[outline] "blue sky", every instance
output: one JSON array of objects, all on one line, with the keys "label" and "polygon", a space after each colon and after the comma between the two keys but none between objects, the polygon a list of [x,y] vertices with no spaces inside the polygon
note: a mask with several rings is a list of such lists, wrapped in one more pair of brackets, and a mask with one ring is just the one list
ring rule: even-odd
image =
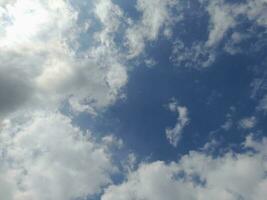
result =
[{"label": "blue sky", "polygon": [[264,200],[266,196],[267,150],[267,72],[266,68],[267,32],[267,0],[187,0],[137,0],[133,1],[117,0],[68,0],[0,0],[0,199],[11,200],[96,200],[144,200],[205,200]]}]

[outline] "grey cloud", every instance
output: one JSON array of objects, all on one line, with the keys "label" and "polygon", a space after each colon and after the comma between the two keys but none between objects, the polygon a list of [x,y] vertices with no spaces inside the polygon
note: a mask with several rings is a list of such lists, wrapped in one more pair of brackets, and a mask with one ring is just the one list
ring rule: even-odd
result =
[{"label": "grey cloud", "polygon": [[[103,35],[105,42],[92,46],[85,50],[80,54],[76,53],[76,48],[72,48],[79,40],[81,31],[83,31],[77,21],[77,12],[69,3],[60,0],[46,3],[38,0],[34,1],[24,1],[18,0],[6,8],[3,8],[4,12],[0,16],[2,20],[11,17],[12,22],[0,24],[1,29],[5,31],[0,36],[0,59],[1,85],[0,89],[1,99],[1,104],[0,109],[3,118],[6,114],[11,113],[17,109],[26,109],[30,110],[39,108],[52,109],[58,108],[61,102],[67,100],[71,96],[70,104],[75,112],[80,112],[87,111],[95,114],[97,110],[113,103],[119,95],[121,89],[127,82],[127,71],[120,59],[115,45],[112,48],[106,43],[113,44],[113,38],[105,36],[111,32],[116,32],[116,26],[110,27],[110,18],[105,16],[102,21],[104,27],[98,35]],[[118,8],[110,2],[103,1],[105,6],[101,9],[102,13],[112,13],[112,7]],[[24,19],[27,20],[26,27],[21,27]],[[36,20],[39,16],[43,20]],[[30,12],[33,16],[28,16]]]},{"label": "grey cloud", "polygon": [[[4,74],[0,72],[0,119],[5,116],[5,115],[14,111],[20,106],[22,106],[25,102],[29,100],[30,96],[32,95],[33,89],[30,84],[24,81],[19,79],[20,78],[13,77],[7,74]],[[9,73],[14,73],[13,71]]]}]

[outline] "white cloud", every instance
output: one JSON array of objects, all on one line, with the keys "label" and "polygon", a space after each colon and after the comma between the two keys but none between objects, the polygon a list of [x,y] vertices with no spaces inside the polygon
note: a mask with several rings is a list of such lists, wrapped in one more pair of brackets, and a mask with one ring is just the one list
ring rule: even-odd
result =
[{"label": "white cloud", "polygon": [[[36,106],[51,107],[58,107],[62,101],[68,100],[74,112],[88,112],[95,115],[97,109],[110,105],[119,97],[121,89],[127,82],[127,71],[125,67],[125,53],[120,52],[120,44],[116,44],[114,37],[122,28],[128,27],[124,36],[126,45],[129,49],[129,56],[134,57],[143,52],[147,41],[154,41],[158,39],[162,30],[164,34],[171,32],[171,24],[181,20],[180,14],[175,14],[171,11],[176,8],[179,1],[169,0],[160,1],[138,0],[136,7],[141,14],[140,21],[134,21],[126,18],[122,9],[109,0],[96,1],[89,9],[100,20],[101,30],[91,36],[90,40],[94,40],[93,45],[78,55],[76,50],[79,46],[80,33],[88,28],[88,23],[82,25],[77,23],[79,11],[74,9],[68,2],[61,0],[54,1],[28,0],[19,0],[15,1],[1,1],[0,16],[0,63],[1,85],[0,92],[1,106],[1,118],[10,113],[22,107],[27,108]],[[231,14],[235,17],[240,13],[246,13],[250,19],[264,25],[263,5],[264,1],[257,2],[253,1],[248,5],[232,6],[219,1],[209,4],[208,10],[211,17],[210,25],[211,29],[209,39],[206,43],[195,43],[189,48],[179,41],[174,46],[172,58],[174,62],[182,65],[207,66],[214,61],[214,56],[209,48],[220,41],[225,33],[234,23],[230,18]],[[10,73],[16,70],[16,74]]]},{"label": "white cloud", "polygon": [[[67,101],[74,112],[88,112],[96,116],[98,110],[113,103],[120,97],[122,87],[128,82],[126,61],[143,53],[147,43],[156,41],[161,34],[167,38],[172,36],[171,24],[181,19],[180,14],[174,18],[172,11],[177,5],[178,1],[172,0],[138,0],[136,7],[141,14],[140,20],[134,21],[125,17],[123,10],[110,0],[95,1],[92,7],[84,8],[88,13],[93,13],[100,23],[99,31],[91,35],[87,35],[93,46],[81,50],[81,33],[91,28],[90,20],[81,25],[78,19],[80,10],[74,9],[68,1],[60,0],[0,0],[0,158],[0,199],[9,200],[62,200],[71,200],[77,197],[83,197],[99,194],[106,185],[111,183],[111,174],[116,171],[109,150],[114,145],[120,148],[123,144],[121,140],[111,136],[104,137],[98,144],[89,133],[80,130],[72,124],[69,118],[57,112],[62,102]],[[218,158],[213,158],[202,153],[193,152],[186,156],[178,163],[174,162],[170,164],[159,162],[143,164],[135,172],[136,160],[135,154],[130,154],[126,169],[130,172],[128,180],[118,186],[112,186],[108,188],[102,198],[106,200],[113,199],[178,199],[235,199],[241,195],[250,200],[252,195],[260,200],[266,195],[267,180],[262,176],[266,170],[266,162],[263,158],[266,153],[266,140],[259,144],[251,139],[246,144],[259,152],[255,153],[235,154],[230,153]],[[209,37],[207,42],[194,43],[191,48],[181,44],[177,44],[174,54],[185,53],[176,58],[177,62],[189,61],[197,64],[200,58],[205,67],[215,59],[210,51],[221,41],[228,30],[236,24],[236,16],[241,13],[262,26],[266,26],[265,0],[258,0],[239,7],[216,2],[210,4],[208,11],[211,16]],[[170,110],[178,115],[175,127],[166,129],[166,135],[172,145],[177,146],[185,126],[189,125],[188,109],[173,102],[169,106]],[[125,44],[115,43],[116,34],[126,27]],[[198,177],[202,178],[203,185],[194,181]],[[122,45],[128,48],[129,52],[121,52]],[[260,108],[264,109],[266,103],[261,103]],[[147,59],[146,64],[155,63]],[[232,37],[237,41],[239,37]]]},{"label": "white cloud", "polygon": [[248,2],[248,6],[246,7],[246,11],[249,18],[249,19],[254,20],[260,25],[266,27],[267,27],[267,20],[266,5],[267,1],[265,0],[253,0]]},{"label": "white cloud", "polygon": [[255,126],[257,122],[257,120],[255,116],[250,117],[244,118],[239,121],[239,126],[244,129],[250,129],[254,127],[255,127]]},{"label": "white cloud", "polygon": [[267,95],[265,95],[260,101],[258,106],[257,109],[265,112],[267,111]]},{"label": "white cloud", "polygon": [[170,37],[170,31],[169,26],[176,21],[180,20],[180,17],[178,16],[173,17],[172,10],[170,9],[174,9],[178,1],[172,0],[138,0],[136,6],[137,10],[141,13],[142,17],[137,23],[132,22],[129,27],[126,31],[126,45],[129,49],[129,58],[135,57],[142,53],[145,47],[147,41],[149,42],[157,40],[160,33],[161,29],[165,29],[164,30],[166,37]]},{"label": "white cloud", "polygon": [[102,24],[102,28],[101,32],[95,34],[95,38],[104,45],[111,47],[115,45],[113,40],[114,35],[118,30],[121,24],[125,21],[129,20],[125,17],[123,12],[118,5],[114,4],[111,0],[100,0],[95,4],[95,8],[94,10],[95,14],[101,22]]},{"label": "white cloud", "polygon": [[210,16],[210,28],[209,37],[206,43],[207,47],[211,47],[218,44],[222,39],[227,31],[232,27],[235,25],[234,15],[232,12],[231,7],[230,7],[226,5],[221,1],[211,1],[207,8],[208,11]]},{"label": "white cloud", "polygon": [[[91,132],[85,132],[72,125],[71,119],[57,112],[63,102],[68,101],[73,112],[89,112],[96,115],[98,110],[112,104],[120,96],[120,90],[127,82],[127,72],[120,59],[116,47],[110,48],[107,43],[112,44],[112,37],[105,37],[105,41],[90,47],[81,53],[77,51],[79,47],[80,34],[90,26],[78,23],[78,12],[66,1],[18,0],[11,3],[6,2],[0,5],[0,114],[1,131],[0,136],[0,199],[11,200],[62,200],[72,200],[78,197],[84,198],[99,194],[104,186],[111,183],[111,176],[117,169],[112,162],[111,152],[114,145],[119,147],[123,144],[120,139],[104,137],[100,142],[96,142],[94,138],[90,136]],[[106,21],[101,21],[105,26],[110,24]]]},{"label": "white cloud", "polygon": [[123,143],[122,139],[118,139],[113,135],[106,135],[108,136],[104,136],[102,139],[102,143],[108,147],[112,147],[115,146],[117,148],[121,148],[123,147]]},{"label": "white cloud", "polygon": [[[205,9],[209,16],[208,35],[206,40],[195,40],[193,37],[193,42],[189,43],[185,41],[181,38],[177,38],[173,43],[172,54],[171,52],[170,60],[176,65],[180,67],[188,67],[197,68],[197,69],[210,66],[215,61],[216,57],[216,49],[224,37],[228,30],[236,25],[235,19],[235,15],[232,14],[232,7],[225,4],[224,1],[219,0],[213,1],[200,1],[203,5],[199,7],[201,13],[205,13]],[[188,12],[188,7],[182,9],[182,12]],[[197,13],[195,21],[204,19],[202,18],[198,19]],[[191,12],[197,12],[196,10]],[[190,34],[195,34],[193,33],[187,33]],[[203,21],[198,22],[203,23]]]},{"label": "white cloud", "polygon": [[221,127],[223,129],[227,131],[231,129],[233,125],[233,123],[232,119],[228,118],[225,122]]},{"label": "white cloud", "polygon": [[170,200],[184,199],[189,200],[211,200],[215,199],[222,200],[236,200],[240,199],[247,200],[255,199],[264,200],[267,194],[266,188],[267,184],[266,174],[267,166],[266,158],[267,154],[266,143],[266,138],[260,142],[256,142],[248,137],[244,146],[252,148],[258,152],[237,153],[229,152],[219,157],[215,158],[204,153],[195,152],[191,152],[187,155],[183,156],[179,162],[172,162],[168,164],[160,161],[149,163],[142,163],[137,170],[130,173],[123,184],[110,186],[102,196],[102,200],[129,200],[133,199],[140,200],[144,199],[151,200],[159,200],[163,199]]},{"label": "white cloud", "polygon": [[89,132],[83,132],[79,129],[71,124],[71,119],[58,113],[44,112],[39,112],[32,115],[13,119],[5,121],[1,132],[0,139],[1,146],[0,149],[0,186],[0,198],[7,200],[23,200],[27,199],[50,200],[54,199],[61,200],[71,200],[78,197],[84,198],[101,192],[102,187],[111,183],[110,175],[116,171],[116,167],[113,166],[110,153],[106,144],[96,142]]},{"label": "white cloud", "polygon": [[[191,67],[195,68],[208,67],[214,62],[217,55],[221,48],[228,53],[233,54],[239,53],[247,53],[248,49],[244,52],[242,48],[242,42],[249,38],[256,36],[261,42],[251,45],[249,51],[255,51],[261,47],[264,37],[253,30],[253,28],[247,28],[246,30],[240,29],[240,24],[244,24],[247,20],[251,22],[256,26],[264,27],[266,31],[267,25],[266,4],[266,0],[254,0],[237,3],[231,2],[227,2],[224,0],[200,0],[201,5],[199,9],[205,9],[209,16],[208,35],[206,40],[196,40],[189,44],[184,41],[180,38],[176,38],[173,44],[173,50],[170,59],[175,64],[182,67]],[[182,9],[182,12],[189,12],[185,9]],[[232,32],[233,32],[231,37],[227,36]]]},{"label": "white cloud", "polygon": [[[104,107],[113,103],[118,98],[120,89],[127,83],[127,72],[120,59],[116,47],[110,48],[107,43],[112,44],[113,38],[105,36],[102,43],[84,50],[82,54],[78,54],[75,46],[79,46],[80,33],[84,30],[81,26],[89,27],[87,24],[78,24],[78,11],[73,8],[68,2],[61,0],[54,1],[30,0],[23,1],[18,0],[10,4],[6,4],[0,8],[0,16],[1,20],[0,27],[1,31],[0,36],[0,61],[1,87],[0,94],[2,101],[0,106],[2,119],[7,114],[13,112],[22,107],[25,109],[37,107],[49,108],[47,107],[57,108],[62,101],[66,101],[70,96],[72,109],[78,112],[86,111],[95,114],[97,109]],[[102,11],[108,15],[100,18],[105,27],[100,35],[107,35],[111,29],[116,31],[116,25],[112,25],[115,17],[110,17],[108,13],[113,13],[114,10],[120,10],[110,2],[103,10],[98,7],[89,8]]]},{"label": "white cloud", "polygon": [[0,0],[0,6],[5,6],[7,4],[11,4],[15,2],[17,0]]},{"label": "white cloud", "polygon": [[[251,93],[250,97],[256,99],[254,98],[258,98],[258,97],[263,99],[266,97],[261,97],[262,93],[263,95],[267,88],[267,81],[266,77],[267,75],[267,71],[266,73],[264,69],[265,67],[265,62],[259,66],[261,69],[261,71],[259,75],[258,73],[258,77],[254,78],[250,85],[252,90]],[[257,77],[257,72],[256,75]]]},{"label": "white cloud", "polygon": [[[266,2],[266,0],[254,0],[248,1],[241,3],[228,3],[223,0],[217,0],[215,1],[204,1],[208,3],[207,10],[210,16],[210,28],[209,37],[206,43],[207,46],[210,47],[216,46],[219,42],[220,43],[229,29],[233,28],[240,23],[242,23],[245,21],[239,19],[240,16],[245,16],[249,20],[256,23],[258,25],[266,28],[267,26]],[[238,43],[243,38],[242,33],[238,33],[235,33],[235,37],[232,37],[233,42],[237,42],[236,39],[237,34],[238,34]]]},{"label": "white cloud", "polygon": [[145,65],[149,68],[153,68],[156,64],[157,66],[157,61],[156,60],[152,58],[149,58],[144,61]]},{"label": "white cloud", "polygon": [[[64,200],[95,195],[101,192],[103,186],[112,182],[110,176],[117,168],[113,166],[110,151],[111,145],[102,141],[98,143],[91,137],[89,132],[83,132],[73,125],[69,118],[57,112],[62,102],[68,100],[73,110],[80,112],[86,111],[96,115],[96,109],[104,107],[115,101],[120,89],[127,81],[127,74],[126,70],[114,55],[110,58],[108,54],[104,62],[98,58],[106,51],[104,46],[98,53],[95,49],[86,49],[82,56],[76,52],[79,42],[80,33],[88,28],[88,24],[78,24],[78,12],[68,2],[61,0],[52,1],[32,0],[18,0],[16,1],[0,1],[0,7],[0,117],[1,128],[0,137],[0,199],[11,200],[49,200],[53,199]],[[122,144],[119,140],[117,144]]]},{"label": "white cloud", "polygon": [[165,132],[166,134],[167,139],[169,140],[170,144],[176,147],[182,136],[183,131],[184,127],[188,125],[190,120],[189,121],[188,114],[188,110],[186,107],[177,105],[177,103],[175,100],[169,103],[169,107],[170,111],[178,114],[177,122],[175,126],[172,128],[166,128]]},{"label": "white cloud", "polygon": [[200,42],[196,42],[194,43],[190,46],[186,46],[183,41],[182,41],[178,39],[173,44],[172,55],[171,53],[170,59],[174,64],[180,67],[189,67],[198,68],[207,67],[211,65],[214,61],[215,59],[215,55],[213,51],[209,48],[207,47],[205,43]]}]

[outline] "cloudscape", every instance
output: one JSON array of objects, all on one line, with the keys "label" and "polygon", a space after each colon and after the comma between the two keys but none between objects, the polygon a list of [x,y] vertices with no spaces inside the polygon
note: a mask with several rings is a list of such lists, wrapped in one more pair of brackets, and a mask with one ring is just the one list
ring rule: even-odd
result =
[{"label": "cloudscape", "polygon": [[0,200],[267,200],[267,0],[45,0],[0,0]]}]

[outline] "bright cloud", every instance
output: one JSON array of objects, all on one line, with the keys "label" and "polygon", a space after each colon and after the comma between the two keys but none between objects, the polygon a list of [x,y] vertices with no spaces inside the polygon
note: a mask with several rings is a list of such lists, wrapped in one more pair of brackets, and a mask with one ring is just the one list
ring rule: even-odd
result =
[{"label": "bright cloud", "polygon": [[[122,141],[114,138],[105,138],[97,143],[89,131],[83,131],[72,125],[71,119],[58,111],[63,102],[69,102],[70,109],[76,112],[87,112],[96,115],[96,110],[103,108],[113,103],[119,95],[120,90],[127,82],[127,71],[119,59],[115,47],[111,49],[106,43],[112,43],[112,38],[105,37],[106,42],[88,48],[78,53],[80,35],[86,30],[87,24],[78,24],[78,12],[66,1],[19,0],[1,2],[0,13],[1,20],[0,25],[0,114],[1,129],[0,138],[0,199],[11,200],[37,199],[44,200],[65,199],[86,198],[100,193],[103,187],[112,182],[111,175],[117,170],[113,164],[110,147],[114,145],[122,145]],[[100,35],[104,35],[110,25],[106,16],[106,20],[100,20],[104,27]],[[114,4],[109,2],[106,11]],[[101,56],[105,56],[104,61]]]},{"label": "bright cloud", "polygon": [[151,163],[142,163],[137,170],[129,173],[127,180],[120,185],[111,186],[107,189],[102,197],[102,200],[127,200],[134,199],[139,200],[143,199],[154,200],[160,200],[164,199],[171,200],[181,199],[194,200],[210,200],[215,199],[226,200],[233,200],[242,199],[246,200],[255,199],[264,200],[267,194],[265,189],[267,185],[266,172],[267,168],[266,157],[266,138],[259,142],[255,142],[249,136],[245,143],[245,148],[253,148],[257,153],[248,152],[241,154],[230,152],[216,158],[214,158],[204,153],[195,152],[191,152],[187,155],[183,156],[179,162],[166,163],[159,161]]},{"label": "bright cloud", "polygon": [[70,200],[79,197],[83,197],[94,195],[100,192],[102,187],[111,182],[110,175],[116,171],[116,167],[113,166],[111,156],[105,143],[97,143],[89,132],[84,132],[71,124],[71,120],[67,117],[59,113],[39,112],[24,118],[8,120],[5,121],[1,132],[0,139],[1,145],[0,150],[1,154],[0,173],[0,185],[4,185],[0,190],[0,198],[7,200],[17,200],[32,199],[49,200],[47,199]]},{"label": "bright cloud", "polygon": [[[0,70],[3,82],[1,93],[1,116],[14,111],[23,105],[32,107],[36,106],[52,107],[57,108],[61,102],[71,97],[71,104],[74,110],[91,112],[95,114],[95,109],[101,108],[113,103],[119,95],[119,90],[127,83],[127,72],[125,68],[117,57],[117,52],[104,45],[87,49],[83,55],[79,55],[73,47],[84,29],[79,28],[78,21],[78,13],[71,5],[64,1],[52,1],[44,2],[40,0],[28,1],[22,1],[18,0],[12,4],[5,4],[1,9],[1,20],[5,22],[0,24],[3,31],[0,36],[0,50],[1,54],[0,58],[1,62],[6,64],[0,66]],[[103,55],[107,58],[104,60],[100,59]],[[105,25],[110,23],[101,20]],[[103,29],[104,34],[108,28]]]},{"label": "bright cloud", "polygon": [[[130,150],[114,156],[114,148],[124,148],[126,143],[111,133],[102,137],[97,135],[97,131],[83,130],[75,124],[76,116],[85,112],[93,117],[102,116],[103,111],[128,94],[123,93],[129,79],[129,73],[133,66],[142,62],[152,70],[155,65],[175,64],[184,67],[206,68],[214,63],[220,48],[225,52],[234,55],[241,52],[240,45],[259,27],[262,31],[258,38],[265,38],[267,25],[266,0],[254,0],[238,3],[232,3],[221,0],[201,0],[195,5],[201,11],[191,13],[191,0],[185,3],[179,0],[137,0],[133,13],[127,13],[127,7],[121,7],[111,0],[70,1],[60,0],[0,0],[0,199],[7,200],[69,200],[99,197],[103,200],[160,200],[164,199],[171,200],[237,200],[266,199],[267,180],[266,175],[267,138],[255,142],[251,135],[247,137],[241,152],[237,153],[230,150],[222,155],[212,156],[207,151],[220,145],[214,140],[205,144],[204,152],[192,151],[184,155],[177,161],[170,162],[158,161],[138,163],[138,155]],[[176,118],[175,124],[170,127],[163,126],[167,140],[173,146],[178,148],[185,129],[191,122],[188,107],[178,104],[174,98],[168,105],[168,109]],[[253,97],[260,97],[255,113],[259,111],[267,111],[267,97],[265,93],[264,77],[252,83],[255,90]],[[239,130],[257,129],[258,118],[253,116],[241,119],[238,123]],[[201,18],[205,23],[202,31],[194,33],[196,37],[191,42],[189,32],[195,30],[189,20],[197,21]],[[229,132],[234,129],[235,119],[230,112],[221,128]],[[198,84],[200,80],[194,77],[195,85],[200,85],[198,92],[207,91],[206,84]],[[254,25],[243,31],[239,27],[245,20]],[[117,172],[123,179],[120,184],[115,184],[113,177]],[[159,49],[156,56],[149,53],[154,44]],[[169,43],[167,48],[162,44],[157,46],[156,42],[161,42],[163,37]],[[263,94],[256,95],[261,88]],[[130,91],[135,87],[130,87],[125,91]],[[253,48],[260,48],[257,43]],[[113,160],[119,158],[119,163]],[[166,85],[173,83],[167,81]]]}]

